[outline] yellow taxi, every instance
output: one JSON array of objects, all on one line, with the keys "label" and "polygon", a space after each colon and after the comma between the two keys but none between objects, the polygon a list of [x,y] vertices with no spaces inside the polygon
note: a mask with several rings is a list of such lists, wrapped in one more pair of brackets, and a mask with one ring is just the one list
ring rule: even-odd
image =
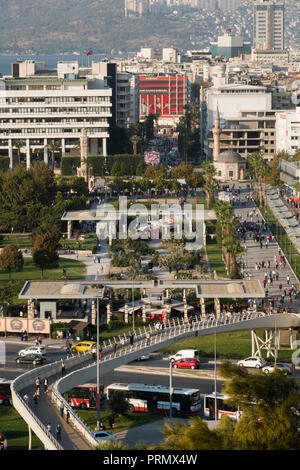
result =
[{"label": "yellow taxi", "polygon": [[71,351],[74,352],[84,352],[91,351],[96,348],[96,343],[92,341],[80,341],[80,342],[72,346]]}]

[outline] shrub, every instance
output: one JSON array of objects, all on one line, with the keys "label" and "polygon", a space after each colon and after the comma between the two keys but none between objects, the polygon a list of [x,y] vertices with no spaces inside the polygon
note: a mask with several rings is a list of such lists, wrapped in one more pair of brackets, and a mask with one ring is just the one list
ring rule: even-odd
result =
[{"label": "shrub", "polygon": [[8,171],[9,167],[10,160],[8,156],[0,156],[0,171]]},{"label": "shrub", "polygon": [[67,157],[62,157],[61,160],[61,175],[66,176],[76,174],[76,170],[80,165],[80,156],[75,156],[71,157],[69,156]]}]

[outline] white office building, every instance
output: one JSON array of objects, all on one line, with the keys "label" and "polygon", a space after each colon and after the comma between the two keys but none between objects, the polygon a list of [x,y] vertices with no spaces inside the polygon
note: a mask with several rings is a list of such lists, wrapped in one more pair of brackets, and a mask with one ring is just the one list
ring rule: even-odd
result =
[{"label": "white office building", "polygon": [[254,47],[262,47],[268,50],[275,49],[280,50],[284,49],[284,1],[266,0],[255,0],[254,3],[253,28],[253,37]]},{"label": "white office building", "polygon": [[300,149],[300,107],[297,107],[296,110],[286,111],[281,111],[276,113],[276,152],[285,151],[292,155],[298,150]]},{"label": "white office building", "polygon": [[79,154],[78,143],[84,128],[88,133],[88,155],[107,155],[107,140],[109,136],[109,124],[108,120],[111,116],[111,101],[112,91],[103,80],[95,78],[79,78],[76,73],[76,66],[72,65],[62,65],[58,67],[59,75],[34,75],[21,78],[17,76],[0,80],[0,153],[10,157],[10,167],[13,168],[13,159],[14,145],[17,140],[24,142],[23,153],[26,153],[26,168],[30,167],[33,153],[40,152],[43,156],[44,160],[48,165],[48,152],[47,145],[52,141],[58,141],[61,145],[61,156],[73,154]]}]

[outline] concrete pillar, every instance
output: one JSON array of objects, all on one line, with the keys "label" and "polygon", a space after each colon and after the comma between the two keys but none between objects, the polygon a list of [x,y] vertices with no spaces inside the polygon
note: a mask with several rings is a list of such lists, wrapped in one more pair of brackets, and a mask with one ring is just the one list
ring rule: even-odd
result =
[{"label": "concrete pillar", "polygon": [[204,316],[205,316],[205,302],[204,298],[202,298],[200,299],[201,315]]},{"label": "concrete pillar", "polygon": [[65,140],[63,137],[61,140],[61,152],[63,158],[65,155]]},{"label": "concrete pillar", "polygon": [[68,239],[71,239],[72,237],[72,221],[69,220],[67,223],[67,235]]},{"label": "concrete pillar", "polygon": [[102,140],[102,152],[103,156],[107,156],[107,140],[108,139],[104,138]]},{"label": "concrete pillar", "polygon": [[220,304],[220,300],[217,298],[214,299],[214,303],[215,311],[217,316],[220,316],[221,312]]},{"label": "concrete pillar", "polygon": [[34,318],[34,301],[31,299],[29,299],[28,302],[28,318]]},{"label": "concrete pillar", "polygon": [[107,324],[110,322],[111,318],[111,308],[109,302],[106,307],[107,313]]},{"label": "concrete pillar", "polygon": [[26,139],[26,168],[29,169],[31,165],[31,156],[30,143],[30,139]]},{"label": "concrete pillar", "polygon": [[92,325],[96,325],[97,319],[97,307],[96,300],[94,299],[92,299],[91,314],[91,323]]},{"label": "concrete pillar", "polygon": [[44,139],[44,162],[47,167],[48,165],[49,159],[48,155],[47,140],[48,139]]},{"label": "concrete pillar", "polygon": [[256,299],[253,299],[253,306],[255,312],[257,309],[257,304]]},{"label": "concrete pillar", "polygon": [[169,289],[166,289],[166,298],[169,299]]},{"label": "concrete pillar", "polygon": [[188,322],[188,314],[187,305],[185,302],[184,307],[184,322]]},{"label": "concrete pillar", "polygon": [[186,289],[183,289],[183,299],[185,302],[186,298]]},{"label": "concrete pillar", "polygon": [[8,153],[9,157],[9,167],[12,171],[13,167],[13,152],[12,139],[9,139],[8,143],[9,143]]},{"label": "concrete pillar", "polygon": [[146,318],[147,320],[146,313],[146,306],[145,303],[142,307],[142,320],[145,324],[146,322]]},{"label": "concrete pillar", "polygon": [[128,304],[126,303],[125,305],[124,318],[125,323],[128,323]]}]

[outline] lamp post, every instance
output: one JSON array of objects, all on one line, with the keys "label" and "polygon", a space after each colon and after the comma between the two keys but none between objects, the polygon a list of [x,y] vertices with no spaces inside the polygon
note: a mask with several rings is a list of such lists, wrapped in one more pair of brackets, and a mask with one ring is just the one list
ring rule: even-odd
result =
[{"label": "lamp post", "polygon": [[172,397],[173,393],[172,380],[172,361],[170,361],[170,381],[169,388],[170,400],[170,404],[169,417],[172,418]]},{"label": "lamp post", "polygon": [[99,431],[100,427],[101,420],[100,413],[100,370],[99,351],[99,297],[97,297],[97,428]]},{"label": "lamp post", "polygon": [[217,399],[217,379],[216,360],[216,330],[215,328],[214,337],[214,384],[215,402],[215,422],[219,421],[218,420],[218,416]]}]

